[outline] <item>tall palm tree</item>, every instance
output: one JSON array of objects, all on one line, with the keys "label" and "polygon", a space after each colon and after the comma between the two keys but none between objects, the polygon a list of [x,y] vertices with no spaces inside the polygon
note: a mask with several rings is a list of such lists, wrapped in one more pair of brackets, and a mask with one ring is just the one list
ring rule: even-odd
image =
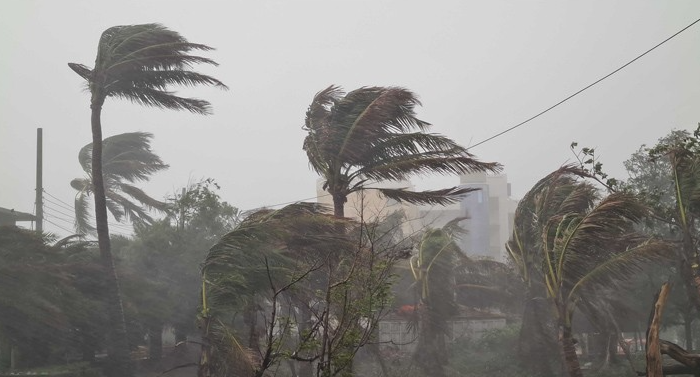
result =
[{"label": "tall palm tree", "polygon": [[[125,218],[134,221],[149,223],[154,222],[147,210],[152,209],[166,212],[167,204],[150,197],[133,183],[149,180],[151,174],[169,168],[150,148],[150,141],[154,135],[149,133],[139,132],[133,132],[116,135],[106,138],[103,142],[103,171],[107,209],[118,222]],[[89,220],[89,204],[87,199],[93,191],[91,164],[92,142],[80,149],[78,157],[81,166],[85,172],[85,177],[73,179],[70,184],[78,192],[75,199],[76,231],[82,234],[95,230]]]},{"label": "tall palm tree", "polygon": [[438,190],[416,192],[401,188],[393,189],[372,187],[372,182],[405,180],[414,175],[435,173],[442,174],[459,174],[475,172],[494,172],[500,170],[500,164],[480,162],[464,148],[445,136],[426,132],[431,124],[417,118],[414,109],[420,103],[416,95],[407,89],[396,87],[363,87],[345,94],[338,86],[330,86],[315,95],[307,111],[304,130],[308,132],[303,145],[311,166],[325,181],[323,188],[332,195],[335,216],[344,216],[344,205],[349,194],[364,189],[376,189],[387,198],[417,204],[450,204],[472,189],[455,187]]},{"label": "tall palm tree", "polygon": [[95,65],[92,69],[82,64],[68,63],[69,67],[85,80],[90,93],[91,123],[93,141],[91,171],[95,202],[96,229],[102,262],[107,271],[104,277],[108,280],[109,292],[108,302],[112,325],[109,337],[109,365],[107,369],[112,376],[128,377],[133,375],[130,358],[123,311],[120,298],[118,282],[110,245],[102,158],[103,154],[101,116],[102,107],[107,97],[117,97],[148,106],[188,111],[200,114],[210,114],[210,105],[206,100],[179,97],[167,89],[172,85],[211,85],[224,89],[225,85],[215,78],[192,71],[191,66],[198,63],[217,65],[214,60],[189,54],[193,51],[209,51],[211,47],[201,44],[190,43],[178,33],[158,24],[113,26],[103,32],[99,41]]},{"label": "tall palm tree", "polygon": [[602,198],[594,186],[576,179],[588,176],[572,166],[566,166],[545,177],[527,194],[517,209],[513,236],[508,245],[509,253],[525,282],[543,289],[556,317],[559,342],[568,373],[572,377],[583,377],[575,350],[572,327],[573,315],[579,305],[588,304],[588,310],[601,298],[592,299],[598,290],[614,288],[637,273],[645,263],[668,258],[670,251],[668,245],[660,241],[646,238],[635,232],[632,226],[649,214],[648,208],[641,204],[634,195],[623,193],[614,193]]}]

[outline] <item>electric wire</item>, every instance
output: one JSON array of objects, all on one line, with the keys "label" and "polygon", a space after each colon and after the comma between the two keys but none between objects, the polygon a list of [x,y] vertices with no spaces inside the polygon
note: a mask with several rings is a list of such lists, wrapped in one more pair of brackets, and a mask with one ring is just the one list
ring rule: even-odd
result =
[{"label": "electric wire", "polygon": [[515,125],[475,144],[467,148],[467,150],[474,148],[524,125],[546,113],[571,99],[581,93],[620,71],[641,58],[667,42],[691,27],[700,21],[700,17],[693,22],[659,43],[613,71],[567,97],[546,109],[522,122]]},{"label": "electric wire", "polygon": [[[43,192],[52,198],[58,201],[64,205],[60,205],[60,208],[69,210],[73,213],[75,211],[74,207],[62,200],[51,194],[44,189]],[[115,228],[123,231],[130,232],[134,230],[131,226],[120,223],[108,222],[108,224],[111,228]],[[49,206],[45,203],[44,208],[48,208],[51,210],[68,217],[74,217],[74,214],[68,214],[53,207]],[[47,198],[43,198],[48,202],[53,204],[59,206],[59,204]],[[88,213],[88,218],[94,219],[94,215]]]}]

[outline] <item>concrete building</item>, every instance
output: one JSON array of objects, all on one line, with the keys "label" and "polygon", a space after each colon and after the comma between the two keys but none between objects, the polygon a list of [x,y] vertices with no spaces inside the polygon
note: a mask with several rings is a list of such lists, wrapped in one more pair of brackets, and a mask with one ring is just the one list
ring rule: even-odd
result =
[{"label": "concrete building", "polygon": [[[406,220],[402,227],[405,235],[418,233],[427,227],[439,228],[455,218],[466,217],[460,224],[468,231],[458,242],[460,247],[467,255],[475,257],[484,257],[501,262],[505,261],[505,244],[512,233],[512,227],[517,201],[511,198],[510,184],[505,174],[474,173],[460,176],[460,186],[478,189],[468,194],[458,203],[446,206],[417,206],[385,198],[376,190],[365,190],[356,192],[348,196],[348,200],[345,206],[345,217],[357,219],[363,218],[367,222],[383,218],[398,210],[403,210]],[[332,198],[322,187],[324,181],[319,179],[316,186],[318,202],[333,207]],[[385,182],[371,185],[375,187],[400,188],[415,189],[411,182]]]},{"label": "concrete building", "polygon": [[32,214],[20,212],[13,209],[9,209],[0,207],[0,226],[4,226],[8,225],[12,226],[16,225],[16,222],[36,221],[36,217]]},{"label": "concrete building", "polygon": [[[448,343],[452,343],[462,340],[479,340],[487,331],[495,329],[506,327],[506,317],[501,314],[465,307],[460,307],[459,313],[447,321],[446,335]],[[415,351],[418,342],[417,340],[418,334],[417,329],[410,325],[411,319],[396,313],[391,313],[382,319],[379,324],[379,342],[383,349],[391,349],[399,352],[411,354]]]},{"label": "concrete building", "polygon": [[460,187],[470,187],[478,190],[466,195],[461,202],[447,206],[422,206],[419,210],[419,217],[424,226],[439,227],[456,218],[467,217],[459,224],[468,231],[459,241],[459,245],[467,255],[477,257],[485,257],[501,262],[505,260],[505,244],[512,233],[513,222],[517,201],[511,198],[510,184],[505,174],[474,173],[460,177]]},{"label": "concrete building", "polygon": [[[401,203],[394,200],[383,197],[377,190],[368,189],[355,192],[349,195],[344,207],[345,217],[352,218],[358,220],[362,218],[368,223],[377,219],[381,219],[396,211],[403,210],[407,219],[416,219],[418,215],[418,207],[407,203]],[[333,205],[333,201],[331,196],[323,188],[324,179],[319,179],[316,186],[317,198],[317,202],[327,205],[332,211]],[[411,190],[415,189],[413,185],[407,181],[402,181],[398,182],[384,182],[371,184],[371,187],[386,188],[405,188]]]}]

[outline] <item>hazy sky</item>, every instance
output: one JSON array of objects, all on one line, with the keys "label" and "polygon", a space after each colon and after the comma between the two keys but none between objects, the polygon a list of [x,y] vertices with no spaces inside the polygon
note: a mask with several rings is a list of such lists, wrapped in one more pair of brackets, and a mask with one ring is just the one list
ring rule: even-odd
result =
[{"label": "hazy sky", "polygon": [[[600,78],[700,17],[700,1],[558,1],[379,1],[107,1],[2,0],[0,10],[0,206],[30,213],[34,204],[36,127],[44,128],[44,185],[53,203],[48,203],[51,222],[70,230],[70,210],[56,204],[73,202],[75,192],[68,183],[83,174],[76,157],[80,147],[91,141],[88,101],[82,80],[65,65],[70,61],[93,66],[98,38],[104,29],[116,25],[158,22],[181,33],[192,42],[209,44],[218,49],[209,55],[220,63],[220,67],[201,67],[230,86],[228,93],[204,87],[179,92],[210,100],[215,114],[207,117],[187,113],[145,108],[118,100],[108,100],[102,113],[104,136],[143,130],[154,134],[153,148],[171,167],[143,186],[152,196],[163,197],[190,182],[211,176],[222,186],[221,197],[243,210],[313,197],[316,177],[309,169],[302,147],[304,113],[314,94],[332,83],[350,90],[369,85],[408,87],[419,95],[423,103],[418,115],[435,126],[431,129],[469,146],[524,120]],[[700,23],[622,71],[533,122],[471,150],[482,160],[502,162],[516,197],[522,196],[536,180],[573,158],[569,144],[596,147],[605,168],[615,177],[626,178],[622,162],[642,144],[651,144],[672,129],[694,129],[700,120]],[[418,188],[433,188],[459,183],[456,177],[421,180]],[[64,235],[68,232],[48,223],[46,229]]]}]

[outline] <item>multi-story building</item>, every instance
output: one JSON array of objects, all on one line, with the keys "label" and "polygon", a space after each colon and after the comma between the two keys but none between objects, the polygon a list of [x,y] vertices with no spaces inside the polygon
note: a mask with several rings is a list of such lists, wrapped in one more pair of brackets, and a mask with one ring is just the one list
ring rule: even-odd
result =
[{"label": "multi-story building", "polygon": [[505,174],[474,173],[460,176],[460,187],[466,187],[478,189],[466,195],[459,203],[446,206],[422,206],[419,210],[419,217],[424,226],[439,227],[456,218],[462,217],[466,218],[459,224],[467,231],[458,242],[462,250],[469,256],[485,257],[498,261],[505,261],[505,244],[512,233],[513,222],[517,201],[511,198],[511,190]]},{"label": "multi-story building", "polygon": [[[427,227],[439,228],[452,220],[461,217],[466,218],[459,224],[467,231],[458,241],[460,247],[469,256],[489,258],[498,261],[505,261],[505,244],[512,233],[512,227],[517,201],[511,198],[510,184],[505,174],[474,173],[460,176],[460,186],[478,189],[466,195],[459,203],[445,206],[417,206],[385,198],[376,190],[363,190],[349,195],[345,208],[345,216],[357,219],[362,218],[366,221],[382,218],[398,210],[403,210],[406,218],[403,228],[406,234],[418,232]],[[326,204],[332,208],[332,197],[322,189],[323,180],[318,180],[317,185],[318,202]],[[414,189],[412,183],[403,181],[383,183],[372,185],[376,187],[385,187]]]}]

